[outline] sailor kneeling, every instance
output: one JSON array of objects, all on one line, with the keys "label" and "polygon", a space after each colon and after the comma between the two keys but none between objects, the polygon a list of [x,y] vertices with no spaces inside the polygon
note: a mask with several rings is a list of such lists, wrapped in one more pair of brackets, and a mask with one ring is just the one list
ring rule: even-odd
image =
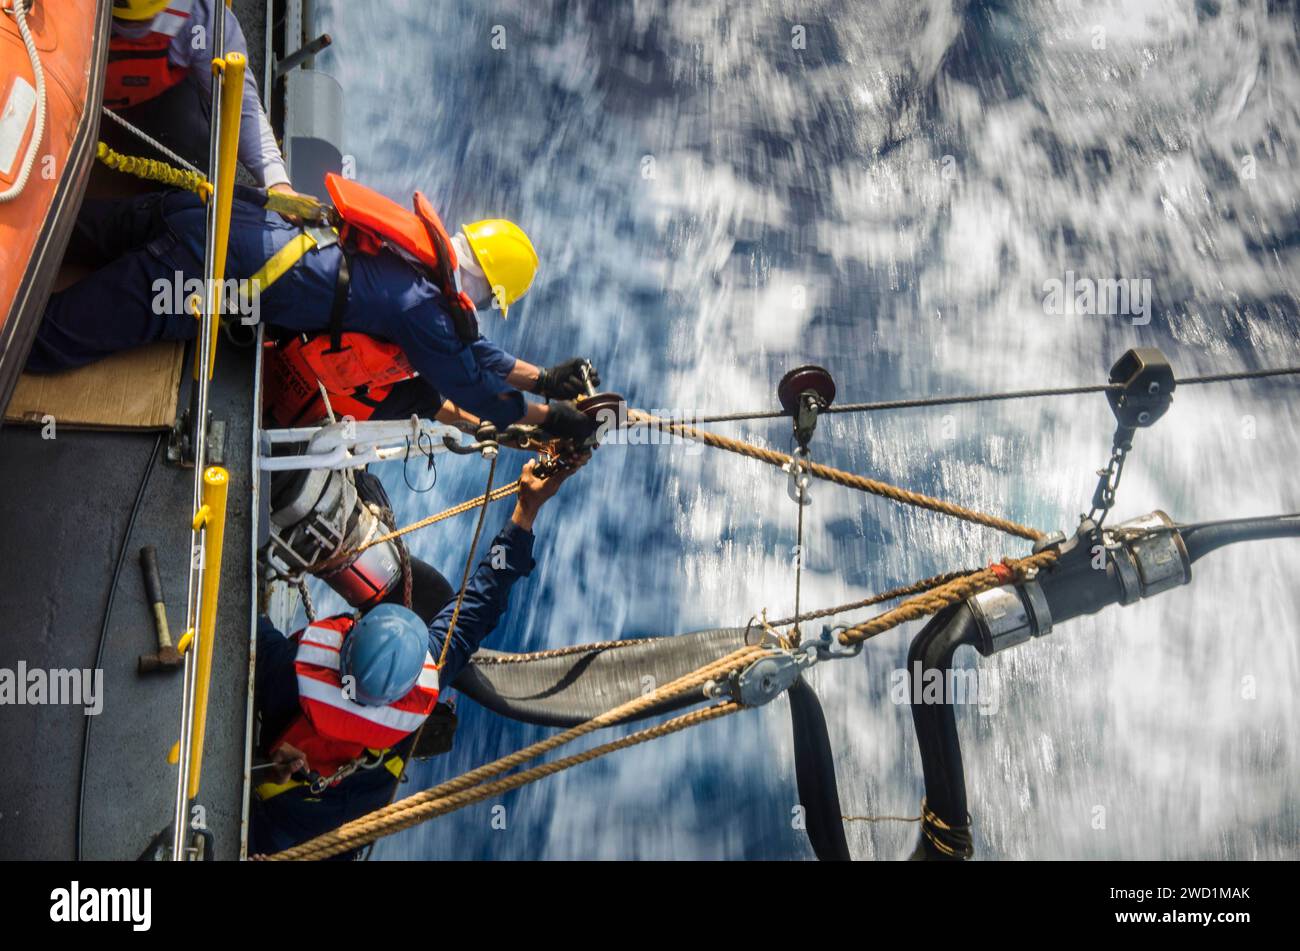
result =
[{"label": "sailor kneeling", "polygon": [[585,456],[574,460],[576,466],[539,478],[530,461],[521,475],[519,497],[510,521],[496,537],[467,585],[443,664],[438,666],[455,608],[455,599],[443,606],[428,625],[412,610],[393,603],[380,604],[357,620],[345,615],[319,620],[286,639],[264,618],[259,631],[255,702],[260,721],[260,751],[272,761],[253,801],[251,853],[267,853],[287,848],[386,804],[409,750],[409,741],[434,709],[441,689],[453,682],[504,614],[513,583],[532,571],[533,523],[542,505],[556,494],[560,485],[587,460]]}]

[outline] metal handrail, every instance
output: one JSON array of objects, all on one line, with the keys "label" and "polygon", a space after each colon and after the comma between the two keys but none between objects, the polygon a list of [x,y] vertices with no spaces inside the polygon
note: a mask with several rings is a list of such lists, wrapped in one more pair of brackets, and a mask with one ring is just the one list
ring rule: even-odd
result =
[{"label": "metal handrail", "polygon": [[213,63],[212,107],[208,178],[214,187],[207,208],[204,267],[205,285],[203,308],[194,314],[201,324],[194,360],[195,402],[192,423],[195,476],[192,503],[190,562],[185,635],[181,638],[185,660],[180,739],[173,752],[178,771],[173,820],[173,861],[188,859],[189,807],[197,795],[200,783],[221,568],[228,475],[224,468],[206,466],[207,444],[208,389],[215,369],[216,331],[221,314],[235,171],[237,162],[246,57],[236,52],[225,54],[225,17],[222,9],[212,23]]}]

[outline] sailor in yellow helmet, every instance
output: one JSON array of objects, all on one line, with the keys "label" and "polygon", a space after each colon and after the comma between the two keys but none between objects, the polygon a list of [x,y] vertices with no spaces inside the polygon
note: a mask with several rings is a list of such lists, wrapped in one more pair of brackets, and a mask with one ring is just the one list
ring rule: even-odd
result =
[{"label": "sailor in yellow helmet", "polygon": [[[601,380],[589,361],[576,357],[545,367],[516,357],[479,331],[479,316],[510,312],[535,281],[539,254],[522,228],[501,218],[471,222],[450,235],[435,216],[423,219],[379,193],[334,175],[326,179],[342,220],[338,233],[297,227],[257,204],[233,200],[226,278],[259,289],[247,300],[257,308],[242,314],[265,325],[275,346],[266,353],[264,402],[278,427],[319,421],[303,417],[324,385],[335,415],[358,419],[401,418],[387,401],[400,387],[417,384],[431,402],[413,411],[454,423],[534,424],[561,438],[586,439],[597,427],[572,401]],[[168,291],[201,279],[207,213],[197,195],[173,192],[115,202],[86,202],[76,227],[82,249],[96,249],[104,263],[92,274],[51,296],[26,363],[30,372],[48,372],[82,366],[113,352],[162,340],[193,340],[200,325]],[[402,239],[434,233],[437,254]],[[104,319],[102,301],[113,300],[111,319]],[[437,411],[463,414],[448,420]],[[550,402],[527,400],[532,393]]]},{"label": "sailor in yellow helmet", "polygon": [[[247,55],[247,45],[238,20],[222,0],[113,0],[109,58],[105,80],[105,105],[200,168],[207,166],[212,90],[212,52],[208,48],[217,15],[224,16],[224,50]],[[263,188],[291,192],[286,165],[261,103],[253,70],[247,72],[244,86],[238,158]],[[150,149],[113,124],[105,122],[103,132],[110,145],[139,155]]]}]

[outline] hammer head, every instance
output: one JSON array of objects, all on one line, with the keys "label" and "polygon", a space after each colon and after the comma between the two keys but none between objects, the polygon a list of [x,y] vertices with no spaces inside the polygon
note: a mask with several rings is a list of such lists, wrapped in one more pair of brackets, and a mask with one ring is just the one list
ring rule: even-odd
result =
[{"label": "hammer head", "polygon": [[182,656],[173,645],[159,649],[156,653],[139,655],[138,672],[142,674],[179,669],[184,663]]}]

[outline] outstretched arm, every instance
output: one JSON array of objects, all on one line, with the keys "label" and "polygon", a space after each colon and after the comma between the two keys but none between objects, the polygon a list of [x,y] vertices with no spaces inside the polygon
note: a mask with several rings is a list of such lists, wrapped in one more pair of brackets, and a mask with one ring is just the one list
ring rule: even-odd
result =
[{"label": "outstretched arm", "polygon": [[[555,495],[560,485],[587,460],[583,456],[574,468],[558,472],[547,478],[540,478],[535,471],[533,462],[529,462],[522,473],[519,497],[510,521],[496,537],[476,569],[464,594],[444,666],[440,672],[440,682],[445,685],[453,682],[481,644],[492,632],[505,612],[511,588],[517,579],[530,573],[533,567],[533,524],[543,504]],[[429,649],[435,658],[439,657],[457,604],[454,598],[430,624]]]}]

